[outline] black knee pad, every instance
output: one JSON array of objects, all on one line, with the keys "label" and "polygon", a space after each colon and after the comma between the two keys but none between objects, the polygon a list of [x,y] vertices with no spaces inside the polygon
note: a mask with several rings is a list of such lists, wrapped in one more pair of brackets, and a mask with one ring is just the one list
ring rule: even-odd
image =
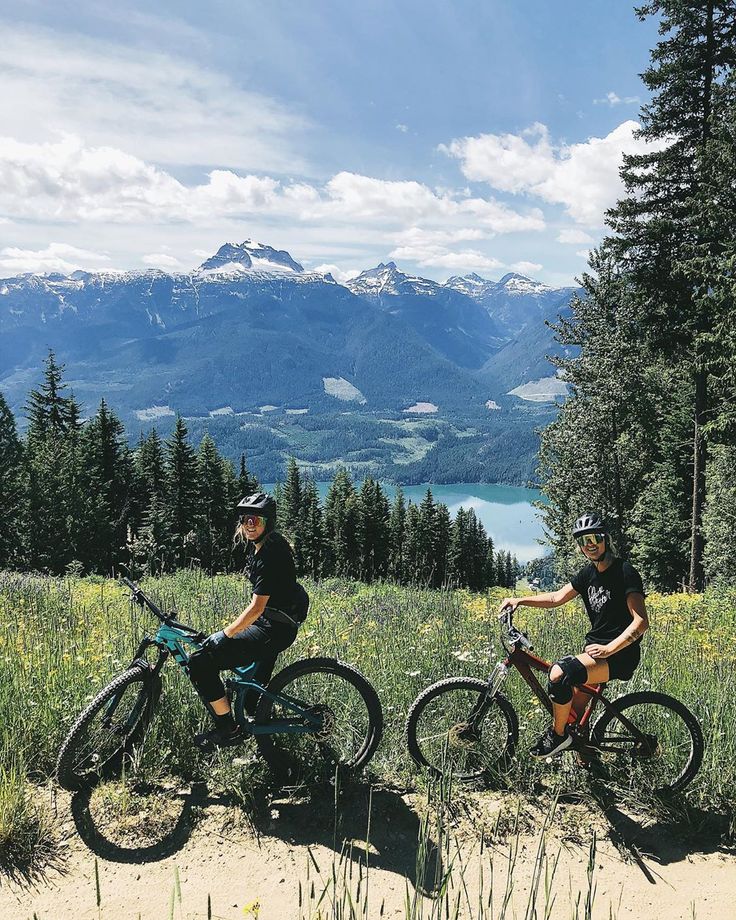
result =
[{"label": "black knee pad", "polygon": [[587,669],[578,658],[571,656],[566,656],[554,663],[562,670],[562,677],[557,681],[549,680],[547,690],[549,697],[554,703],[561,704],[569,703],[572,699],[575,686],[580,685],[587,682]]}]

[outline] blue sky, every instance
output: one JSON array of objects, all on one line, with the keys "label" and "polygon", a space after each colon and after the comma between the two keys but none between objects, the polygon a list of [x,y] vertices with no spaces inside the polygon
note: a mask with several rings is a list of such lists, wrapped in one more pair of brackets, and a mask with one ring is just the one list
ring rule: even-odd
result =
[{"label": "blue sky", "polygon": [[633,132],[644,92],[639,77],[656,37],[655,22],[639,23],[629,4],[597,0],[562,2],[322,2],[241,2],[162,3],[154,8],[133,2],[0,3],[3,32],[0,61],[4,90],[0,97],[0,276],[37,270],[162,268],[188,271],[226,240],[255,239],[288,250],[308,268],[330,268],[338,279],[392,258],[405,270],[437,279],[473,271],[494,279],[514,269],[552,284],[568,284],[585,266],[586,251],[601,237],[603,212],[620,193],[617,171],[622,151],[642,149]]}]

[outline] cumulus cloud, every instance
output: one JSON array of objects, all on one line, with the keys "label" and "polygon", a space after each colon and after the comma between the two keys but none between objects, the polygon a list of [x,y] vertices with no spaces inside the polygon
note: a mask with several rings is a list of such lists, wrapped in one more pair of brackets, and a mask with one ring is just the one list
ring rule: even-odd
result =
[{"label": "cumulus cloud", "polygon": [[344,283],[356,277],[361,273],[361,269],[352,269],[344,270],[334,264],[321,264],[310,270],[323,274],[329,274],[339,283]]},{"label": "cumulus cloud", "polygon": [[641,101],[639,96],[633,96],[619,97],[614,91],[610,91],[602,98],[593,100],[594,105],[606,104],[612,107],[622,104],[639,104]]},{"label": "cumulus cloud", "polygon": [[467,249],[456,251],[450,248],[453,244],[471,240],[481,240],[489,235],[477,228],[462,227],[455,230],[435,230],[414,226],[396,235],[395,240],[397,245],[389,254],[390,258],[415,262],[422,267],[445,268],[461,272],[466,271],[495,270],[503,266],[500,261],[475,249]]},{"label": "cumulus cloud", "polygon": [[469,196],[464,192],[436,191],[417,181],[390,181],[348,172],[337,173],[324,186],[282,182],[269,176],[240,175],[231,170],[213,169],[201,185],[185,185],[165,170],[115,148],[89,146],[73,135],[43,143],[22,143],[12,138],[0,138],[0,212],[26,219],[137,222],[189,221],[204,224],[221,218],[260,215],[314,222],[365,222],[387,227],[400,227],[419,221],[447,224],[470,220],[489,234],[543,230],[545,221],[538,208],[521,213],[495,200]]},{"label": "cumulus cloud", "polygon": [[399,124],[396,124],[395,128],[402,133],[407,133],[409,129],[407,125],[402,123],[397,123]]},{"label": "cumulus cloud", "polygon": [[142,262],[147,265],[155,268],[159,268],[165,270],[180,270],[184,267],[178,258],[165,253],[154,253],[142,256]]},{"label": "cumulus cloud", "polygon": [[618,175],[624,153],[641,153],[646,149],[644,139],[634,137],[638,124],[633,121],[625,121],[604,138],[591,137],[587,141],[575,144],[554,144],[545,125],[536,123],[520,134],[487,134],[455,140],[442,150],[460,161],[463,173],[469,180],[486,182],[496,190],[535,197],[552,204],[561,204],[576,223],[592,227],[602,226],[605,209],[612,206],[624,189]]},{"label": "cumulus cloud", "polygon": [[592,236],[583,230],[572,227],[561,229],[557,237],[557,241],[561,243],[574,244],[578,245],[583,244],[591,244],[595,241]]},{"label": "cumulus cloud", "polygon": [[129,47],[78,34],[17,27],[5,23],[0,48],[0,68],[3,72],[3,92],[0,96],[0,123],[8,134],[30,141],[43,141],[52,132],[82,135],[94,146],[105,145],[131,151],[146,160],[163,164],[208,164],[243,169],[304,172],[304,160],[298,152],[300,137],[309,126],[305,120],[270,98],[233,82],[227,75],[204,68],[183,57],[176,57],[137,46]]},{"label": "cumulus cloud", "polygon": [[42,273],[59,273],[68,274],[77,270],[98,270],[110,261],[108,255],[54,242],[44,249],[36,250],[8,247],[0,249],[0,270],[6,277],[27,272]]},{"label": "cumulus cloud", "polygon": [[526,275],[533,274],[542,270],[543,266],[542,264],[529,261],[519,261],[509,266],[511,270]]}]

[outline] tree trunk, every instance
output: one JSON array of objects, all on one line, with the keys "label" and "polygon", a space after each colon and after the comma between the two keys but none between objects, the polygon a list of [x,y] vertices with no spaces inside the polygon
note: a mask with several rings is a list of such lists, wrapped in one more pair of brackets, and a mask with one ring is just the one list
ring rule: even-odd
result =
[{"label": "tree trunk", "polygon": [[707,405],[707,373],[699,356],[696,360],[695,384],[693,459],[693,491],[691,533],[691,557],[689,581],[689,591],[701,591],[704,585],[703,558],[702,514],[705,497],[706,475],[706,452],[703,434]]}]

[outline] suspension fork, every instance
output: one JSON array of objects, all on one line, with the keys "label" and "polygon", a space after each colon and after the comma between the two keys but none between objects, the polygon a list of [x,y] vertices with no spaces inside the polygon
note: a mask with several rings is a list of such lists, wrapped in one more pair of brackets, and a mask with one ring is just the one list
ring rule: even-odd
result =
[{"label": "suspension fork", "polygon": [[508,676],[510,670],[508,660],[507,659],[498,663],[489,677],[487,681],[487,687],[486,692],[481,695],[471,711],[469,715],[468,722],[474,727],[483,719],[492,705],[494,699],[500,688]]}]

